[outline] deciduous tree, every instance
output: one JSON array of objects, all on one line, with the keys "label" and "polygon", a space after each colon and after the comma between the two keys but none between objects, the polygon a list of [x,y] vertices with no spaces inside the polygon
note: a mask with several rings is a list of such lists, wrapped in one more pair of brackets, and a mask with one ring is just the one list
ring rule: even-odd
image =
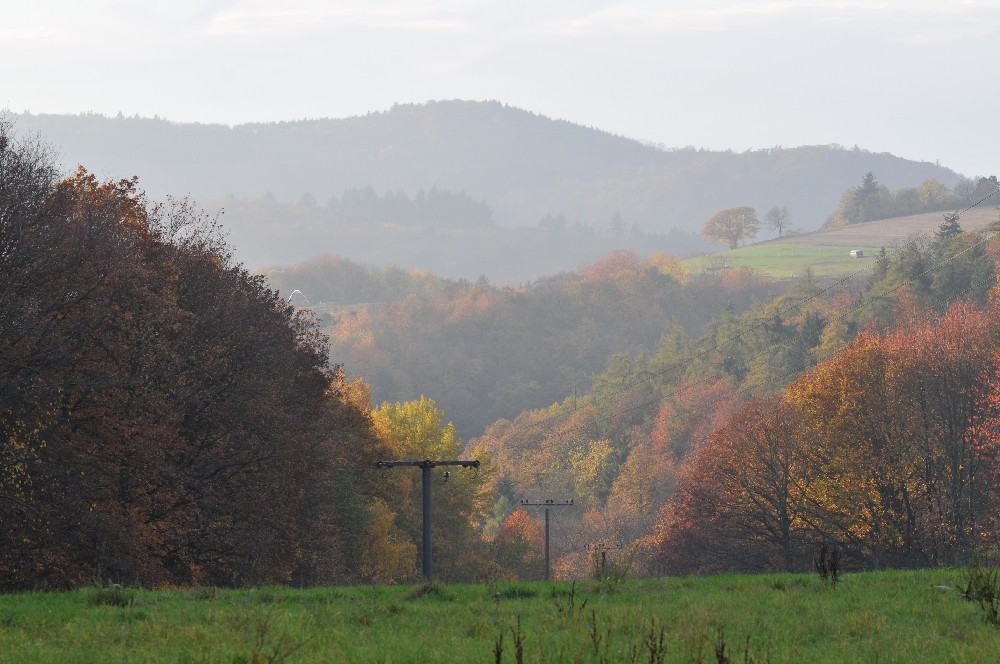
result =
[{"label": "deciduous tree", "polygon": [[774,206],[765,214],[765,221],[770,229],[777,232],[779,237],[782,237],[784,231],[789,230],[791,218],[788,208],[784,207]]},{"label": "deciduous tree", "polygon": [[183,202],[149,205],[132,179],[103,183],[82,169],[58,184],[45,153],[33,145],[13,142],[0,124],[0,336],[0,458],[5,464],[0,474],[0,583],[5,590],[91,583],[95,574],[107,580],[147,585],[176,584],[319,583],[358,577],[351,542],[372,518],[364,483],[350,480],[369,461],[357,448],[375,447],[374,433],[350,386],[328,366],[327,343],[312,320],[296,311],[231,258],[214,225]]},{"label": "deciduous tree", "polygon": [[720,211],[708,219],[702,227],[701,234],[711,241],[726,244],[729,249],[737,249],[743,241],[755,239],[759,230],[760,222],[753,207],[743,206]]}]

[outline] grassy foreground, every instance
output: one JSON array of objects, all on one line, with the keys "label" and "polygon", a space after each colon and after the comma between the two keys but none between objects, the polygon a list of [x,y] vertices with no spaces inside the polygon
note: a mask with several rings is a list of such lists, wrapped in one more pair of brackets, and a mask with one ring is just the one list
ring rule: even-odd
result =
[{"label": "grassy foreground", "polygon": [[964,600],[959,592],[935,586],[961,587],[963,574],[957,570],[849,574],[835,588],[826,587],[816,575],[732,575],[640,581],[390,587],[345,587],[301,590],[270,588],[243,590],[198,589],[153,591],[90,588],[66,593],[35,593],[0,596],[0,661],[11,662],[712,662],[995,662],[1000,654],[1000,629],[987,623],[978,605]]}]

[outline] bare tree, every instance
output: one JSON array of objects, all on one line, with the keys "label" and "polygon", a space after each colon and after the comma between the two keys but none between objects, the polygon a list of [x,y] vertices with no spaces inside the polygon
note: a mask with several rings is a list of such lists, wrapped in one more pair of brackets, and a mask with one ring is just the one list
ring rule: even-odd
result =
[{"label": "bare tree", "polygon": [[779,238],[783,236],[783,232],[790,229],[790,214],[787,207],[774,206],[765,214],[765,220],[768,226],[772,230],[777,231]]}]

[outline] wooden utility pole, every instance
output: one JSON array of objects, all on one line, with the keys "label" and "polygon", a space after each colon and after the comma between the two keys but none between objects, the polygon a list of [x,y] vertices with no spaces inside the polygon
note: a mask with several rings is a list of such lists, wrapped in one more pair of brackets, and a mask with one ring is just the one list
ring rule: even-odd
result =
[{"label": "wooden utility pole", "polygon": [[428,582],[432,581],[432,546],[431,527],[432,521],[431,498],[431,469],[438,466],[460,466],[464,468],[479,468],[481,463],[477,460],[408,460],[406,461],[379,461],[374,464],[377,468],[392,468],[396,466],[414,466],[422,468],[423,520],[423,575]]},{"label": "wooden utility pole", "polygon": [[573,499],[565,500],[556,500],[549,499],[542,501],[520,500],[521,506],[545,506],[544,516],[545,520],[544,533],[544,581],[550,581],[550,508],[560,506],[573,506]]}]

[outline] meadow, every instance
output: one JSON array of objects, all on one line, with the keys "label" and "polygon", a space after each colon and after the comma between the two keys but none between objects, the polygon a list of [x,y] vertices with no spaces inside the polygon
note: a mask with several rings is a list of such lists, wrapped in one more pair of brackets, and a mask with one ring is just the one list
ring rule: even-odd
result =
[{"label": "meadow", "polygon": [[864,252],[863,258],[850,257],[850,248],[838,246],[811,246],[802,244],[760,243],[685,260],[684,264],[693,274],[729,268],[746,268],[756,273],[778,279],[804,277],[809,270],[815,278],[845,278],[861,273],[866,274],[876,262],[880,247],[856,247]]},{"label": "meadow", "polygon": [[[778,279],[785,279],[804,276],[808,268],[816,278],[845,278],[868,271],[874,264],[883,247],[890,255],[903,246],[913,242],[932,242],[943,220],[943,212],[933,212],[880,220],[803,233],[795,233],[742,247],[687,259],[683,263],[693,273],[716,271],[728,267],[749,269],[757,273]],[[965,210],[961,216],[961,228],[967,231],[996,230],[999,208],[993,206]],[[860,259],[849,256],[852,249],[862,250],[865,256]]]},{"label": "meadow", "polygon": [[993,662],[1000,652],[1000,628],[989,622],[979,604],[963,599],[963,571],[954,570],[870,572],[848,574],[834,587],[815,574],[725,575],[698,578],[465,585],[366,586],[295,589],[276,587],[231,590],[210,588],[151,590],[98,586],[61,593],[31,593],[0,596],[0,661],[11,662],[662,662]]}]

